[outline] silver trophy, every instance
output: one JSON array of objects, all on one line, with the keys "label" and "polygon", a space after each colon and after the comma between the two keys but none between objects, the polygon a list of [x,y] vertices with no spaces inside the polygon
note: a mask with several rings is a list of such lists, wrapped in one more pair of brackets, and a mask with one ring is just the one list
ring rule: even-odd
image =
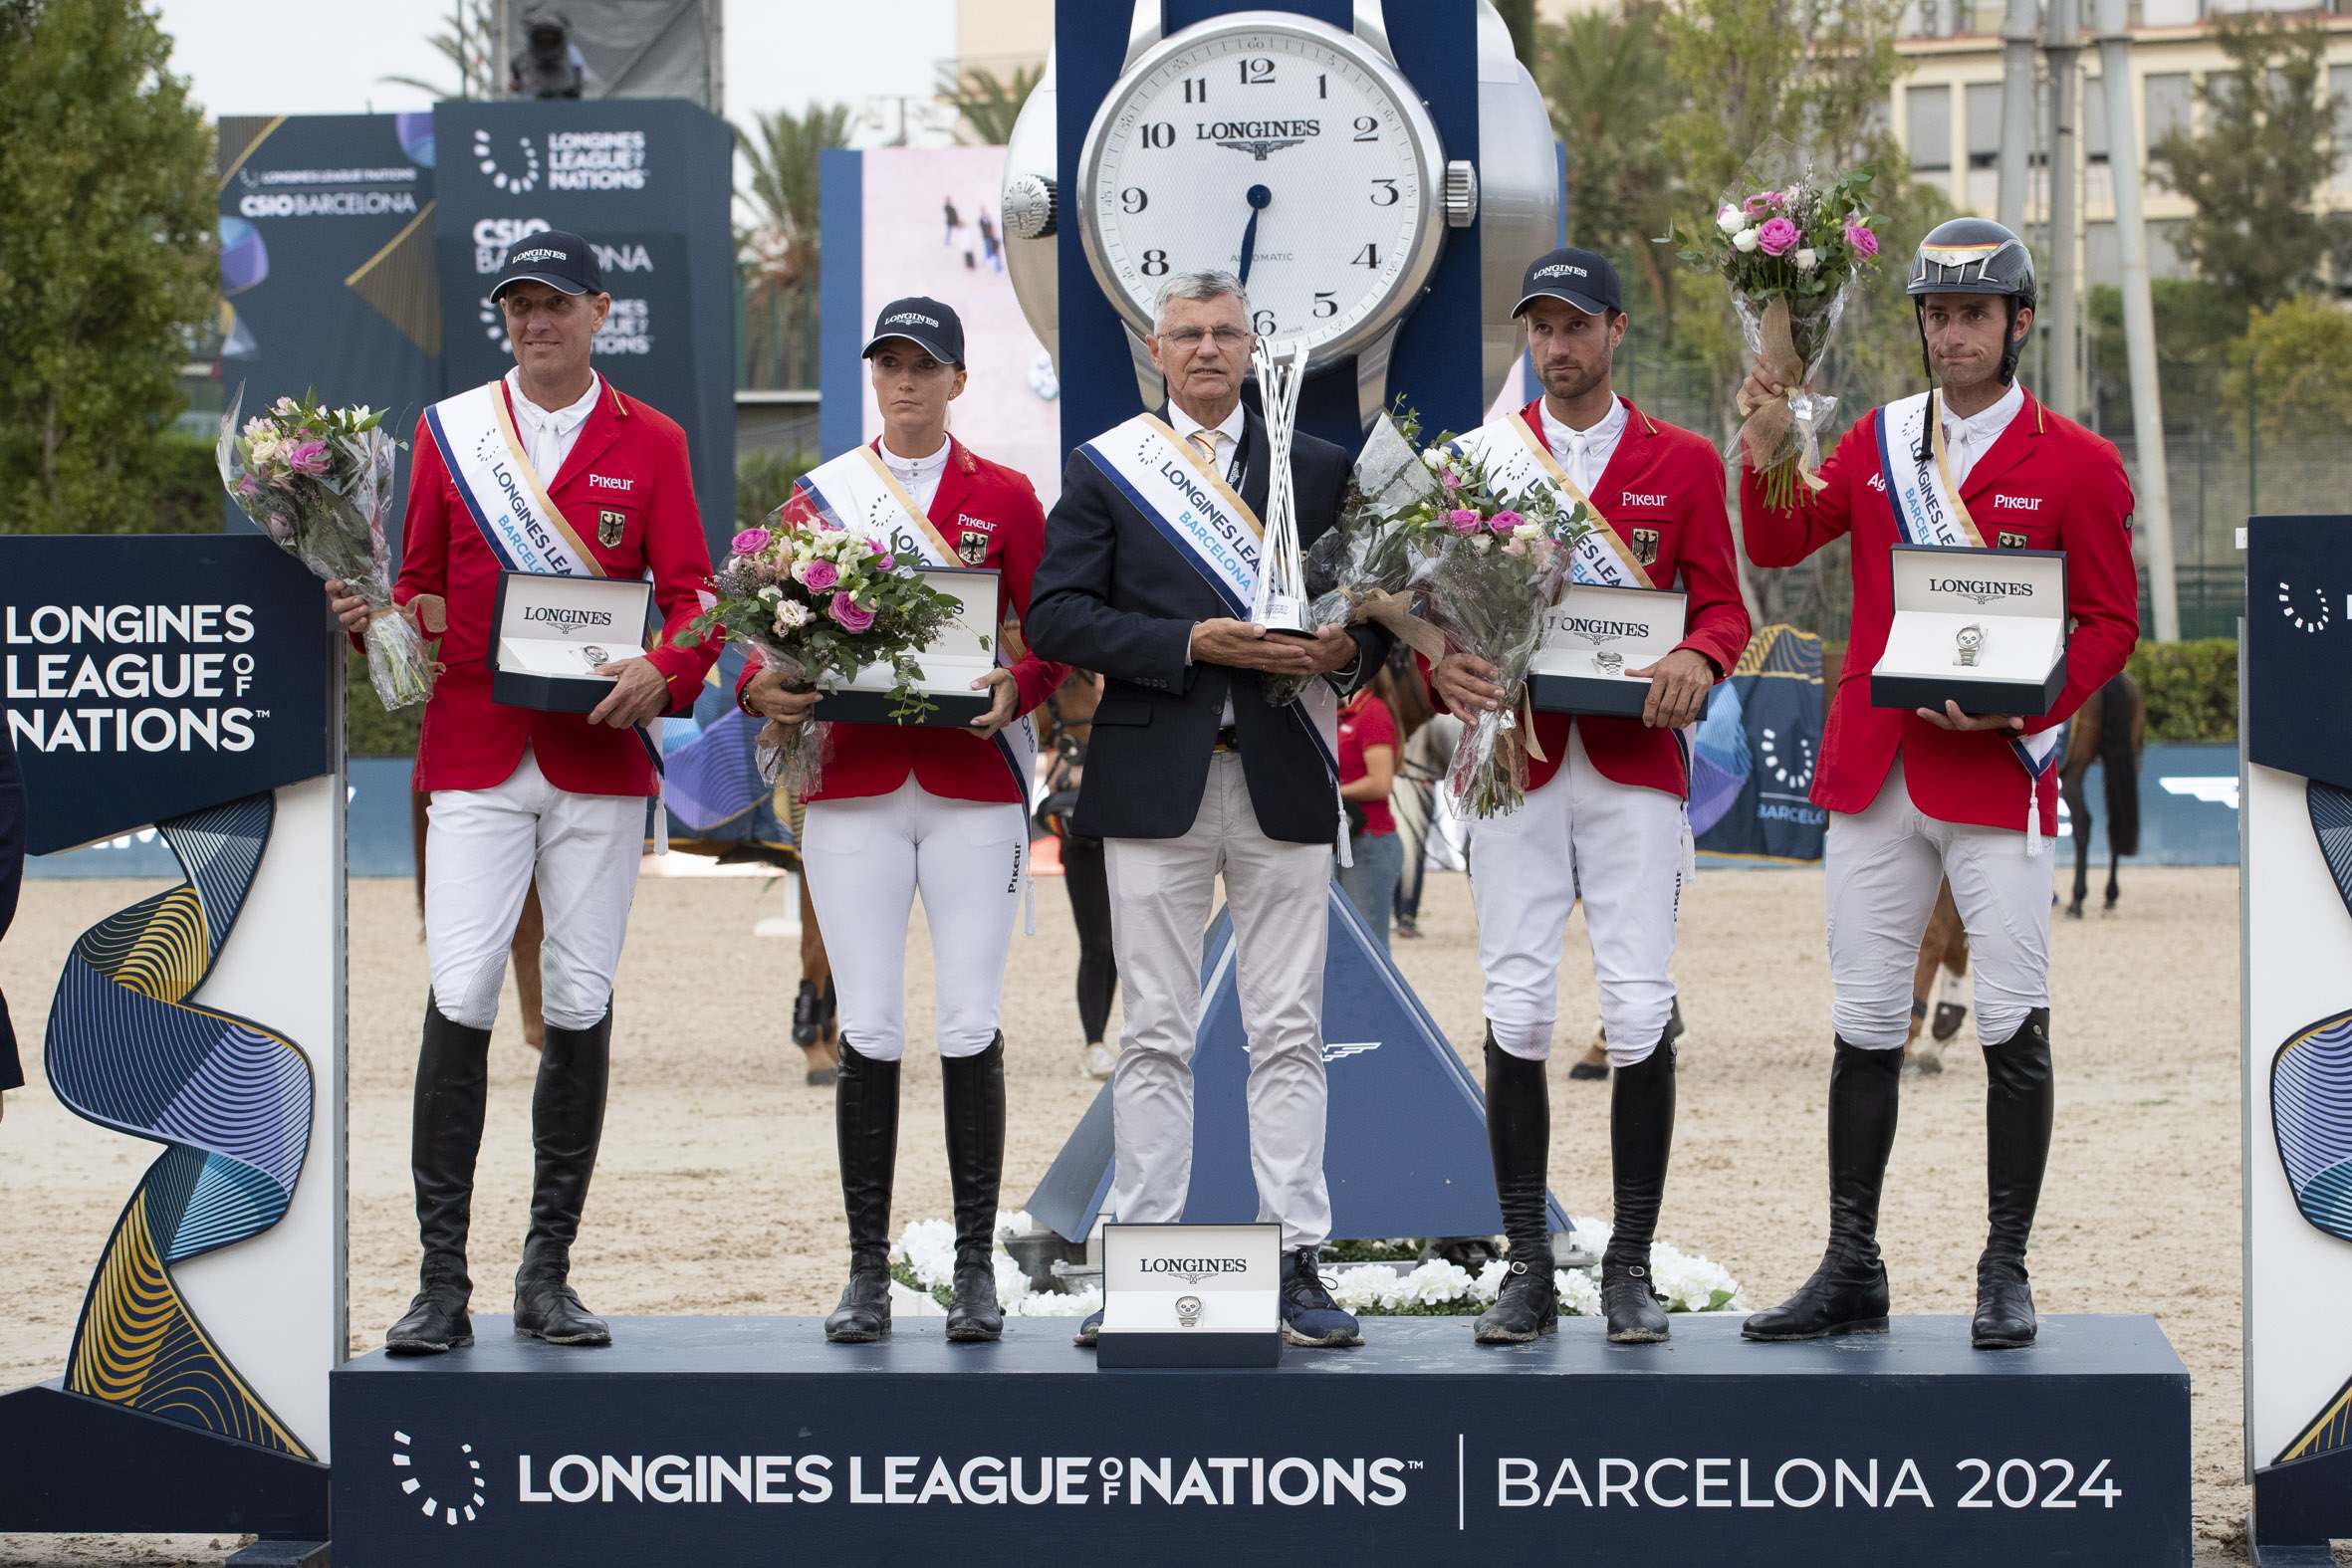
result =
[{"label": "silver trophy", "polygon": [[1287,359],[1279,359],[1262,337],[1253,352],[1253,366],[1260,389],[1271,459],[1259,580],[1252,612],[1252,622],[1275,631],[1307,636],[1306,614],[1308,605],[1296,520],[1291,458],[1298,405],[1308,354],[1305,344],[1297,344]]}]

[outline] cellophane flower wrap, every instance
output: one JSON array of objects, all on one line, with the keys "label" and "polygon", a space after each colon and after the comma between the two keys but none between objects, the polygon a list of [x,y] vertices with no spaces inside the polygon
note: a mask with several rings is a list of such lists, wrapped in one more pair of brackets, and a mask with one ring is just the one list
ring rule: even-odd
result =
[{"label": "cellophane flower wrap", "polygon": [[[732,539],[727,560],[707,584],[708,605],[676,639],[689,647],[714,634],[733,637],[798,691],[836,689],[868,665],[888,664],[893,676],[890,717],[898,724],[919,721],[938,707],[921,688],[922,673],[916,656],[959,617],[960,603],[924,582],[916,561],[897,559],[888,544],[820,518],[797,496],[760,527],[743,530]],[[794,726],[771,721],[758,744],[772,764],[774,778],[795,794],[804,795],[820,782],[828,723],[812,718]]]},{"label": "cellophane flower wrap", "polygon": [[1781,510],[1793,505],[1799,490],[1818,491],[1819,440],[1838,402],[1812,387],[1857,280],[1876,270],[1879,243],[1866,195],[1874,174],[1868,167],[1824,180],[1784,141],[1760,151],[1720,198],[1714,218],[1702,234],[1675,228],[1669,235],[1686,263],[1724,277],[1752,359],[1787,392],[1742,411],[1745,418],[1733,452],[1761,475],[1767,504]]},{"label": "cellophane flower wrap", "polygon": [[1531,664],[1543,638],[1545,613],[1572,572],[1574,547],[1598,522],[1582,502],[1563,503],[1553,487],[1536,483],[1514,495],[1497,494],[1483,463],[1443,436],[1421,456],[1438,485],[1432,498],[1408,508],[1403,521],[1444,540],[1426,582],[1424,613],[1453,647],[1493,664],[1506,699],[1502,708],[1470,717],[1447,772],[1459,808],[1480,817],[1510,812],[1525,800],[1528,758],[1534,745],[1524,695]]},{"label": "cellophane flower wrap", "polygon": [[[1442,530],[1432,522],[1436,509],[1426,505],[1438,492],[1437,478],[1419,457],[1417,416],[1400,401],[1394,415],[1384,412],[1375,422],[1354,467],[1339,519],[1304,552],[1305,581],[1312,595],[1304,619],[1308,630],[1372,620],[1413,645],[1442,650],[1442,638],[1413,614],[1442,548]],[[1294,700],[1314,677],[1265,677],[1260,681],[1268,701],[1277,705]]]},{"label": "cellophane flower wrap", "polygon": [[340,580],[368,606],[370,617],[362,638],[371,684],[385,709],[394,710],[423,701],[430,696],[436,668],[414,624],[393,606],[383,514],[388,507],[399,443],[380,427],[381,413],[364,406],[328,409],[310,391],[300,400],[286,395],[240,426],[242,386],[220,424],[215,461],[230,499],[248,519],[324,580]]}]

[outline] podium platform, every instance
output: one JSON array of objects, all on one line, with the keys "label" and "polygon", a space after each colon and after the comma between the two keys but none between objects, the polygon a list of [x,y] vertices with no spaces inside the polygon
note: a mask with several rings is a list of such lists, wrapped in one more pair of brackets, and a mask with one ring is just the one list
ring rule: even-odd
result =
[{"label": "podium platform", "polygon": [[1014,1318],[998,1345],[948,1345],[938,1319],[902,1321],[887,1343],[829,1347],[815,1318],[620,1319],[612,1348],[572,1351],[513,1339],[507,1318],[477,1317],[478,1345],[437,1359],[362,1357],[333,1374],[335,1559],[339,1565],[719,1563],[954,1552],[976,1562],[1041,1561],[1114,1551],[1133,1562],[1194,1561],[1219,1550],[1260,1562],[1288,1547],[1339,1562],[1453,1562],[1516,1549],[1550,1562],[1568,1540],[1590,1562],[1954,1565],[2185,1565],[2190,1551],[2189,1375],[2152,1317],[2045,1318],[2041,1344],[2021,1352],[1973,1352],[1960,1317],[1903,1318],[1891,1335],[1769,1347],[1742,1343],[1737,1315],[1678,1316],[1667,1346],[1610,1347],[1595,1320],[1568,1320],[1555,1341],[1496,1350],[1473,1345],[1467,1319],[1369,1319],[1360,1350],[1288,1352],[1277,1370],[1098,1372],[1063,1320]]}]

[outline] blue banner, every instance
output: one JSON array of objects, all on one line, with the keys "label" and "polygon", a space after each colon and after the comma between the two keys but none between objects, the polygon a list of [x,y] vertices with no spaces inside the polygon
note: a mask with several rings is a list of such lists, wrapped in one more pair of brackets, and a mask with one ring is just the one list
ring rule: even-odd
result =
[{"label": "blue banner", "polygon": [[1712,855],[1782,861],[1816,861],[1821,858],[1827,813],[1808,799],[1820,749],[1825,711],[1820,638],[1777,623],[1758,629],[1730,677],[1715,688],[1693,738],[1689,815],[1699,851]]}]

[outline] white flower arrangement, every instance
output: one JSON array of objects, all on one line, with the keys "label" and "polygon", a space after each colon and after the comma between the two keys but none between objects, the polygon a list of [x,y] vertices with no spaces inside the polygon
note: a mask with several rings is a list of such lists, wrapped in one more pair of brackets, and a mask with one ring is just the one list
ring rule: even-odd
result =
[{"label": "white flower arrangement", "polygon": [[[955,1253],[954,1224],[945,1220],[927,1220],[911,1223],[902,1233],[892,1257],[894,1304],[917,1307],[927,1301],[943,1308],[952,1289]],[[999,1247],[993,1254],[998,1300],[1006,1316],[1082,1317],[1101,1307],[1101,1291],[1095,1287],[1069,1293],[1038,1291],[1011,1257]],[[998,1211],[995,1236],[1027,1232],[1034,1227],[1026,1211]]]}]

